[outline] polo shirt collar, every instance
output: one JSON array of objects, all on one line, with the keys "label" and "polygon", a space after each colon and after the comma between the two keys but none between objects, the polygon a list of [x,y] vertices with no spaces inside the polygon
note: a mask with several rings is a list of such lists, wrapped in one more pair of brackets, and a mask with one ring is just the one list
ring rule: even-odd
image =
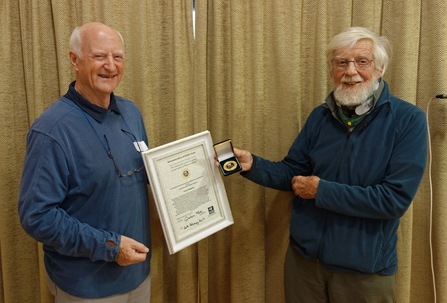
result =
[{"label": "polo shirt collar", "polygon": [[95,119],[97,122],[101,123],[105,120],[108,110],[114,111],[115,113],[120,114],[113,91],[110,95],[110,101],[109,108],[105,109],[96,105],[91,103],[75,90],[74,85],[76,81],[73,81],[69,86],[68,92],[63,96],[72,101],[77,105],[85,112]]}]

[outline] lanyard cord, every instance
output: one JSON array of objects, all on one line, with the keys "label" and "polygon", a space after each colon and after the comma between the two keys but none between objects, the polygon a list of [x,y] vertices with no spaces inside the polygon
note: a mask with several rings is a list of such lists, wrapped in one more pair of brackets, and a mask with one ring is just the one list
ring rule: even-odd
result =
[{"label": "lanyard cord", "polygon": [[135,137],[132,132],[129,126],[124,118],[124,117],[120,111],[118,107],[117,105],[117,107],[118,111],[127,127],[132,135]]},{"label": "lanyard cord", "polygon": [[[112,154],[111,156],[111,151],[109,147],[108,148],[108,144],[106,145],[94,127],[91,122],[88,118],[84,110],[79,106],[80,109],[84,116],[87,120],[92,128],[95,132],[108,153],[109,157],[113,158]],[[132,135],[135,137],[132,132],[126,121],[120,111],[118,107],[117,106],[118,111],[127,127]],[[106,140],[108,139],[105,136]]]}]

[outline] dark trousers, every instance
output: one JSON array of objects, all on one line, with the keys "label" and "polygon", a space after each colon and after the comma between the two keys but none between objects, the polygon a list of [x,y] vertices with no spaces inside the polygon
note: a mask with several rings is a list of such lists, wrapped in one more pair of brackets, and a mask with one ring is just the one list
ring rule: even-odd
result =
[{"label": "dark trousers", "polygon": [[284,275],[285,297],[287,303],[370,303],[395,303],[395,275],[387,276],[376,274],[348,273],[336,273],[328,271],[317,260],[308,260],[290,243],[286,253],[284,268]]}]

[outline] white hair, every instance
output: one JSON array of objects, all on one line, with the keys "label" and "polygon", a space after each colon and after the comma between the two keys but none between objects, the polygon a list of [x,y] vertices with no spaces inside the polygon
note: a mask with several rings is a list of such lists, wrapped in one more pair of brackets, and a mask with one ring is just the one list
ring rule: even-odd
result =
[{"label": "white hair", "polygon": [[[73,31],[70,37],[69,42],[69,47],[76,55],[79,59],[82,59],[82,51],[81,53],[82,43],[81,34],[82,26],[77,26]],[[123,52],[124,50],[124,41],[122,36],[119,31],[116,30],[112,28],[119,36],[121,39],[123,46]]]},{"label": "white hair", "polygon": [[334,51],[345,48],[349,48],[354,46],[358,41],[363,39],[367,39],[371,41],[373,45],[373,49],[375,66],[376,70],[382,71],[382,75],[384,74],[390,60],[391,50],[391,46],[389,41],[387,37],[377,35],[369,29],[361,27],[351,27],[342,32],[334,37],[329,44],[326,51],[326,56],[328,61],[328,65],[331,71],[333,67],[332,68],[331,60],[333,59],[333,55]]}]

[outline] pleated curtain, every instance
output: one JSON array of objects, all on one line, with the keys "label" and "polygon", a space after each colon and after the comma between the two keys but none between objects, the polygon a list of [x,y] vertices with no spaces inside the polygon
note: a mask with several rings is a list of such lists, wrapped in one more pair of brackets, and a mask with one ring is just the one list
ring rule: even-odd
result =
[{"label": "pleated curtain", "polygon": [[[347,27],[361,25],[391,39],[393,50],[391,62],[384,76],[393,94],[428,111],[432,154],[427,160],[427,169],[412,206],[401,220],[398,244],[397,303],[435,302],[435,280],[437,302],[447,302],[447,208],[444,204],[447,199],[447,101],[431,97],[447,93],[447,2],[440,0],[399,1],[395,0],[277,0],[195,0],[195,14],[193,18],[193,0],[65,0],[0,0],[0,61],[2,65],[0,78],[0,302],[54,302],[47,288],[42,246],[21,230],[17,209],[19,186],[26,144],[26,133],[33,121],[51,104],[67,91],[68,84],[76,78],[68,57],[68,39],[75,27],[91,21],[102,22],[120,31],[125,41],[125,74],[115,93],[136,102],[143,114],[151,148],[206,130],[210,131],[214,143],[231,138],[234,146],[277,162],[285,156],[313,108],[321,104],[331,89],[325,53],[326,46],[332,37]],[[263,188],[236,174],[223,178],[235,224],[172,255],[168,251],[154,200],[150,198],[152,237],[152,302],[235,302],[284,302],[283,285],[283,263],[289,235],[290,203],[293,193]]]}]

